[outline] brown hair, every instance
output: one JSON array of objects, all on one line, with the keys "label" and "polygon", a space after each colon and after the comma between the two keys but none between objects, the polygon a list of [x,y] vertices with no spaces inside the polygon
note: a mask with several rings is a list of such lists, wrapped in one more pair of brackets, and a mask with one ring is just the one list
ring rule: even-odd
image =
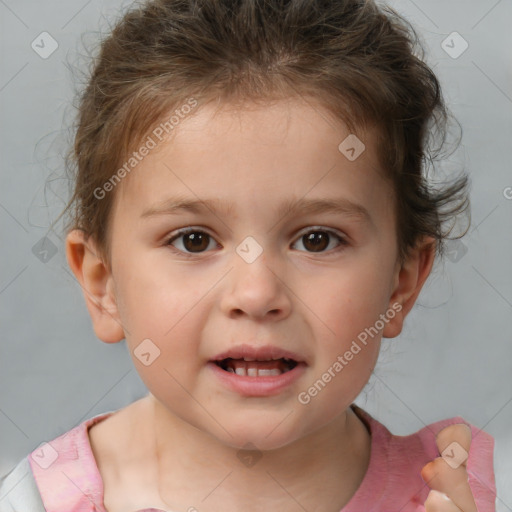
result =
[{"label": "brown hair", "polygon": [[[313,98],[346,124],[352,133],[371,125],[378,128],[378,153],[381,165],[394,188],[399,257],[401,261],[422,235],[431,235],[438,241],[437,250],[441,255],[443,240],[452,232],[443,230],[444,222],[468,209],[467,176],[463,175],[443,188],[435,188],[427,181],[427,164],[432,163],[446,140],[446,127],[449,116],[437,77],[424,61],[424,51],[413,27],[389,6],[378,6],[371,0],[154,0],[143,3],[127,12],[103,41],[87,86],[79,98],[77,128],[74,146],[67,157],[68,167],[74,174],[74,192],[64,212],[71,211],[71,219],[65,229],[79,228],[94,238],[105,261],[109,263],[109,224],[115,190],[99,201],[93,192],[108,181],[130,154],[163,118],[192,97],[202,104],[212,100],[222,102],[265,101],[297,95]],[[428,144],[437,138],[441,144],[436,150]]]}]

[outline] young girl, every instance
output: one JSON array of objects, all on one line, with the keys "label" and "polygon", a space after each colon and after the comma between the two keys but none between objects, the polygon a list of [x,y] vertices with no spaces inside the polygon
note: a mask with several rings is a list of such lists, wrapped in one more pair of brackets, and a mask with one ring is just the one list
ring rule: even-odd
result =
[{"label": "young girl", "polygon": [[126,340],[136,368],[150,393],[122,410],[99,414],[32,452],[2,481],[0,510],[90,512],[279,510],[288,512],[435,511],[494,511],[493,437],[457,417],[434,423],[409,436],[396,436],[353,402],[371,377],[383,338],[398,337],[448,235],[443,225],[467,208],[466,177],[435,191],[427,182],[424,170],[429,135],[445,126],[447,113],[436,76],[415,52],[414,28],[392,10],[363,0],[152,0],[126,14],[103,44],[81,104],[73,156],[77,172],[66,244],[68,262],[82,287],[96,335],[107,344]]}]

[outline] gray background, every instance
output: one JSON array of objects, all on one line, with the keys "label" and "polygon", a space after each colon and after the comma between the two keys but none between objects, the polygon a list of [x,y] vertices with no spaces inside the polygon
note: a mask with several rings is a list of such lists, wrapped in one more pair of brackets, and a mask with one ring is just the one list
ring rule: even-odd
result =
[{"label": "gray background", "polygon": [[[19,460],[42,443],[57,437],[91,416],[123,407],[147,393],[134,368],[124,342],[108,346],[95,337],[80,289],[65,262],[62,232],[48,230],[69,194],[61,160],[69,140],[74,85],[69,63],[86,71],[81,34],[88,45],[126,3],[115,1],[51,0],[47,2],[0,0],[1,69],[0,88],[0,149],[1,161],[0,220],[2,233],[0,287],[1,320],[0,395],[0,476],[8,472]],[[428,61],[441,79],[446,100],[464,130],[461,147],[439,168],[443,174],[467,168],[472,178],[472,219],[470,231],[461,243],[454,243],[448,258],[437,265],[398,339],[383,340],[383,349],[376,372],[357,402],[397,434],[408,434],[433,421],[459,415],[496,437],[495,464],[498,491],[497,510],[512,511],[512,462],[512,187],[512,86],[511,37],[512,7],[511,0],[455,0],[417,1],[406,0],[388,2],[415,24],[426,45]],[[45,30],[59,43],[56,51],[44,60],[30,45]],[[455,30],[470,44],[466,51],[454,59],[440,45]],[[42,249],[39,244],[45,235],[49,238]],[[455,40],[454,51],[462,47]]]}]

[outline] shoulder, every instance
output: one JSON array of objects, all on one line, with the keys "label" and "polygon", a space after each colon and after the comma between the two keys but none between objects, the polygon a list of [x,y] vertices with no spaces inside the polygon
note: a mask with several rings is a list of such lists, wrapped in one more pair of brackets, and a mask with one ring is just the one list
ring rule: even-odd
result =
[{"label": "shoulder", "polygon": [[28,461],[28,457],[25,457],[6,475],[0,478],[0,512],[14,512],[18,510],[25,510],[33,512],[46,512]]},{"label": "shoulder", "polygon": [[111,416],[116,411],[110,411],[91,418],[51,441],[42,443],[26,457],[1,481],[2,497],[6,494],[6,498],[0,502],[0,512],[8,512],[12,510],[22,510],[54,512],[65,510],[81,510],[85,512],[102,511],[103,497],[102,482],[92,452],[87,433],[90,426]]},{"label": "shoulder", "polygon": [[356,406],[355,411],[370,431],[372,438],[372,450],[369,467],[360,489],[368,492],[367,499],[380,502],[377,510],[386,509],[399,499],[407,501],[402,512],[421,510],[429,490],[421,476],[423,466],[440,455],[437,449],[436,436],[446,426],[462,423],[471,427],[472,441],[467,463],[469,482],[480,512],[491,512],[495,510],[496,493],[493,464],[494,439],[487,433],[475,427],[461,417],[449,418],[426,425],[416,432],[403,436],[394,435],[381,423],[366,412]]}]

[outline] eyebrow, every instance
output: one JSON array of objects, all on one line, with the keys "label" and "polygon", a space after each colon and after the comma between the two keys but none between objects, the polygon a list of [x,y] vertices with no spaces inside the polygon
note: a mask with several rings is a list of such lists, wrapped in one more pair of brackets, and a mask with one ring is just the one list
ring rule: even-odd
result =
[{"label": "eyebrow", "polygon": [[[276,213],[279,218],[295,213],[300,213],[305,215],[310,214],[329,213],[346,215],[355,219],[370,224],[374,223],[368,211],[364,206],[353,202],[345,198],[325,199],[311,199],[301,198],[299,199],[291,199],[281,204]],[[182,212],[187,212],[195,214],[199,214],[204,213],[208,210],[215,213],[223,214],[227,217],[233,214],[235,205],[232,203],[227,203],[215,198],[199,200],[180,197],[169,198],[149,208],[142,213],[140,217],[144,218],[162,215],[176,215]]]}]

